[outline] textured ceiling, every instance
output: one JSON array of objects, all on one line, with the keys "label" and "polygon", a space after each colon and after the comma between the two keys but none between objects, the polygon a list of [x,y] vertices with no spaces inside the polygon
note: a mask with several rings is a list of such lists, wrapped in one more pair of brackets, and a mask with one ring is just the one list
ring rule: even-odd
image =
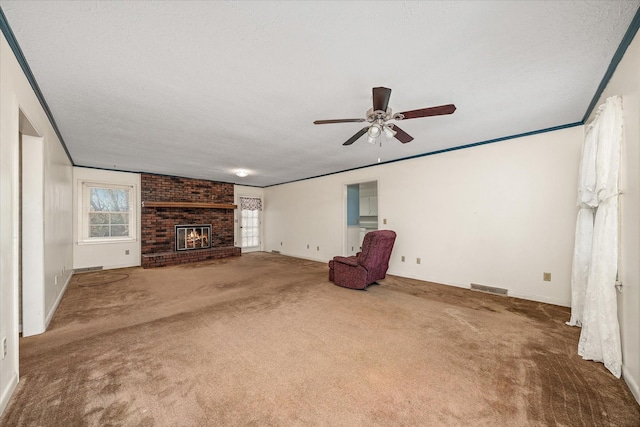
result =
[{"label": "textured ceiling", "polygon": [[[147,1],[125,2],[75,1],[33,2],[0,0],[0,4],[49,106],[75,165],[140,172],[150,172],[264,186],[375,164],[379,156],[383,162],[581,121],[638,7],[639,1],[443,2],[221,2]],[[348,148],[341,144],[363,127],[361,123],[313,125],[314,119],[361,118],[371,106],[371,90],[375,85],[392,88],[390,107],[396,112],[450,103],[458,107],[454,115],[406,120],[400,126],[416,139],[408,144],[383,140],[382,146],[368,144],[364,137]],[[232,173],[239,168],[251,171],[245,179]]]}]

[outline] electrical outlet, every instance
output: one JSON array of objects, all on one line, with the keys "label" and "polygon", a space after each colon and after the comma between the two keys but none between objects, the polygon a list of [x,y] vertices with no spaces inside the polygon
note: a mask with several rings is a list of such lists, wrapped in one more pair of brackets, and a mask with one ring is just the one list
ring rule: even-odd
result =
[{"label": "electrical outlet", "polygon": [[5,358],[8,352],[7,342],[7,338],[3,336],[2,341],[2,359],[6,359]]},{"label": "electrical outlet", "polygon": [[130,254],[130,250],[125,250],[125,255],[129,255]]},{"label": "electrical outlet", "polygon": [[405,262],[405,256],[401,256],[401,262]]},{"label": "electrical outlet", "polygon": [[54,283],[57,287],[58,283],[58,277],[56,274],[54,277]]},{"label": "electrical outlet", "polygon": [[416,262],[417,264],[421,264],[421,258],[416,258]]},{"label": "electrical outlet", "polygon": [[319,251],[319,246],[317,246],[317,251]]},{"label": "electrical outlet", "polygon": [[383,224],[387,225],[385,224],[387,224],[387,220],[385,217],[383,220]]},{"label": "electrical outlet", "polygon": [[283,242],[280,242],[281,247],[283,244]]},{"label": "electrical outlet", "polygon": [[309,243],[308,245],[307,243],[307,249],[311,248],[310,247]]},{"label": "electrical outlet", "polygon": [[543,275],[543,281],[551,281],[551,273],[547,272],[544,272]]}]

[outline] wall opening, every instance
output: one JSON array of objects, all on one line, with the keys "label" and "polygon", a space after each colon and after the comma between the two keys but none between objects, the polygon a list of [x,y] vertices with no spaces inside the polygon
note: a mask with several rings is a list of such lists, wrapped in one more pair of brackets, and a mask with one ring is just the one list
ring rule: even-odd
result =
[{"label": "wall opening", "polygon": [[18,165],[19,187],[18,244],[19,248],[18,257],[18,288],[19,332],[26,336],[37,332],[44,328],[43,307],[39,309],[39,302],[44,300],[44,262],[42,249],[44,228],[42,222],[44,208],[43,189],[44,183],[43,179],[42,148],[43,140],[23,112],[19,109],[19,130]]}]

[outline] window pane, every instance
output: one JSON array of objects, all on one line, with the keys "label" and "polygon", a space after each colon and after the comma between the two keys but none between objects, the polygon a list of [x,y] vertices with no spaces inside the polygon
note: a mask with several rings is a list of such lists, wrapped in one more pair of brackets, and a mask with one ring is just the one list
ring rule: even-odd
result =
[{"label": "window pane", "polygon": [[128,213],[113,213],[115,214],[111,214],[111,224],[128,224]]},{"label": "window pane", "polygon": [[89,213],[89,216],[90,224],[108,224],[109,222],[109,214],[103,213]]},{"label": "window pane", "polygon": [[115,189],[92,187],[90,190],[90,211],[107,212],[127,212],[129,209],[129,191],[125,189]]},{"label": "window pane", "polygon": [[259,234],[260,236],[260,225],[259,220],[260,216],[260,212],[256,210],[247,210],[243,209],[241,212],[241,226],[242,224],[241,235],[242,247],[247,248],[254,248],[259,247],[260,243]]},{"label": "window pane", "polygon": [[110,187],[106,185],[104,187],[87,185],[85,188],[86,199],[83,199],[83,203],[88,233],[84,238],[103,238],[107,239],[112,238],[132,237],[132,233],[135,234],[135,230],[131,228],[131,221],[136,221],[131,216],[135,207],[131,205],[133,196],[132,191],[133,187],[122,187],[116,186]]},{"label": "window pane", "polygon": [[111,236],[117,237],[128,236],[128,226],[126,225],[112,225],[111,228]]},{"label": "window pane", "polygon": [[89,227],[89,237],[108,237],[109,235],[109,226],[107,225],[103,225],[93,226],[93,225]]}]

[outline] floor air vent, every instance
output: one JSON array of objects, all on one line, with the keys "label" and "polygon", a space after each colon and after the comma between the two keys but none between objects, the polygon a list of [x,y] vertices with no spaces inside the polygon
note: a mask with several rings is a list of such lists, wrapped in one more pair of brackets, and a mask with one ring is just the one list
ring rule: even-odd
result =
[{"label": "floor air vent", "polygon": [[498,295],[507,296],[508,290],[506,289],[476,284],[472,283],[470,287],[471,290],[474,290],[489,293]]},{"label": "floor air vent", "polygon": [[74,274],[81,273],[104,270],[103,269],[103,266],[98,266],[94,267],[90,267],[82,268],[75,269],[73,270]]},{"label": "floor air vent", "polygon": [[270,251],[274,254],[280,254],[280,251],[274,250]]}]

